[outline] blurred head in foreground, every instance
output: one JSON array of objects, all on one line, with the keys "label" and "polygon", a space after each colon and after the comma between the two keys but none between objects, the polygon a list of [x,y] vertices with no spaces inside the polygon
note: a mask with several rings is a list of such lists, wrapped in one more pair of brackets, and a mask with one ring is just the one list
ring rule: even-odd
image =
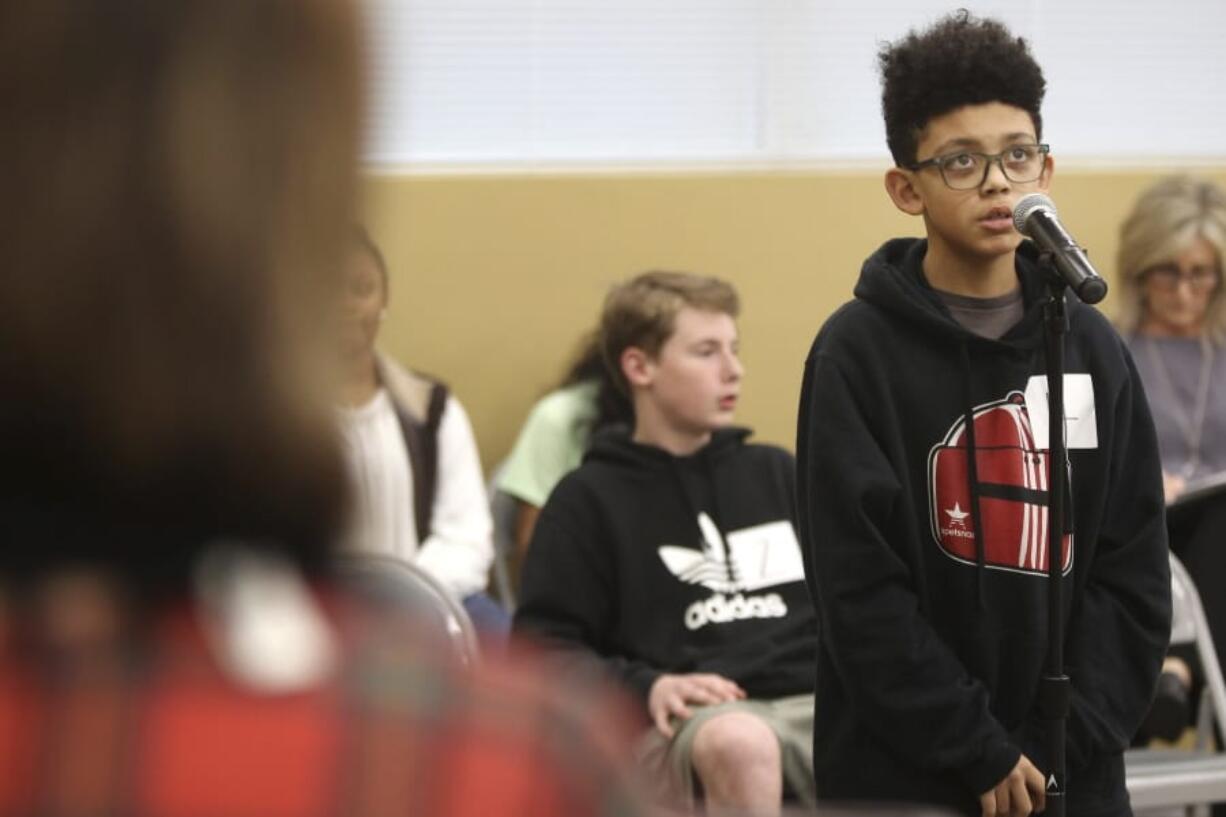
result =
[{"label": "blurred head in foreground", "polygon": [[536,680],[485,680],[408,641],[357,628],[334,586],[302,583],[300,569],[324,568],[341,513],[343,476],[333,408],[338,270],[349,243],[361,103],[356,4],[345,0],[9,0],[0,5],[0,507],[0,807],[4,814],[510,814],[633,814],[608,731],[585,728],[593,708]]},{"label": "blurred head in foreground", "polygon": [[4,473],[0,497],[0,572],[19,582],[64,566],[114,568],[144,596],[180,590],[199,551],[219,538],[282,548],[307,568],[320,564],[339,515],[342,479],[328,412],[329,303],[354,196],[361,90],[355,10],[346,0],[14,0],[0,6],[0,219],[0,458]]}]

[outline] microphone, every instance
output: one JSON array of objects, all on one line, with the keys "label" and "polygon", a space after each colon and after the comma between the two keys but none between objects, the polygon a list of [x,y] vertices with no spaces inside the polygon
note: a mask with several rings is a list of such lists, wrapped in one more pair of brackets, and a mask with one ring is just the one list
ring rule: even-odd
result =
[{"label": "microphone", "polygon": [[1056,208],[1051,199],[1041,193],[1032,193],[1021,198],[1015,206],[1013,213],[1014,225],[1018,232],[1032,239],[1041,249],[1050,253],[1056,268],[1064,280],[1082,302],[1095,305],[1107,295],[1107,283],[1096,271],[1089,261],[1084,251],[1071,237],[1059,220]]}]

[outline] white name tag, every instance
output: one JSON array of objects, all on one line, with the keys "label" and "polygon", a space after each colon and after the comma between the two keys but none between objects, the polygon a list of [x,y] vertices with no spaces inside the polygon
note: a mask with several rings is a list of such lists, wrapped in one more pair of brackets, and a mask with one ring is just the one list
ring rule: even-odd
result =
[{"label": "white name tag", "polygon": [[[1095,400],[1091,376],[1087,373],[1064,375],[1065,435],[1067,449],[1093,449],[1098,448]],[[1047,375],[1030,377],[1025,392],[1025,403],[1038,449],[1049,449],[1050,424],[1049,420]]]}]

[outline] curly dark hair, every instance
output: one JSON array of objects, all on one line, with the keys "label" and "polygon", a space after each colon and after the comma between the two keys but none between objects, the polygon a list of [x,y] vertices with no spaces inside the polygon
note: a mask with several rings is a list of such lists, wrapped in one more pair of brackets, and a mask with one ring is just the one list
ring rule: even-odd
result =
[{"label": "curly dark hair", "polygon": [[1024,38],[1014,36],[997,20],[975,17],[963,8],[936,21],[930,28],[920,31],[913,30],[897,42],[884,45],[877,55],[883,83],[882,106],[888,145],[896,165],[904,167],[917,161],[917,145],[923,128],[933,118],[967,105],[1001,102],[1020,108],[1030,114],[1037,136],[1041,139],[1041,106],[1046,84],[1040,67],[1034,59]]}]

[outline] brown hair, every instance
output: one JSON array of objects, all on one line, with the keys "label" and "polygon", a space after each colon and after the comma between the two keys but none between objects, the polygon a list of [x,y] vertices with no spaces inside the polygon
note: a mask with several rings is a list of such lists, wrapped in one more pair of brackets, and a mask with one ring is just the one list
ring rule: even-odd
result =
[{"label": "brown hair", "polygon": [[8,477],[0,501],[38,542],[2,549],[0,569],[10,574],[68,558],[102,563],[153,582],[182,580],[195,545],[218,535],[279,542],[307,562],[321,553],[339,521],[343,475],[328,408],[330,337],[320,328],[328,313],[354,197],[362,86],[355,9],[347,0],[17,0],[0,5],[0,217],[6,235],[0,246],[0,460]]},{"label": "brown hair", "polygon": [[739,299],[732,285],[718,278],[681,272],[648,271],[612,288],[605,299],[601,320],[601,341],[605,364],[624,393],[629,394],[629,386],[620,365],[621,354],[628,348],[636,346],[654,358],[674,331],[677,313],[685,307],[727,314],[735,318],[739,313]]},{"label": "brown hair", "polygon": [[[1123,333],[1134,333],[1145,317],[1143,275],[1154,266],[1171,261],[1197,238],[1205,238],[1217,252],[1219,267],[1226,262],[1226,191],[1209,181],[1184,175],[1164,177],[1141,193],[1121,228],[1117,262],[1118,292],[1116,322]],[[1217,343],[1226,342],[1226,297],[1220,282],[1208,303],[1205,321],[1206,334]]]},{"label": "brown hair", "polygon": [[385,297],[389,294],[389,278],[385,258],[381,250],[364,226],[356,223],[351,228],[351,234],[350,239],[351,249],[366,253],[375,263]]},{"label": "brown hair", "polygon": [[602,429],[616,424],[629,425],[633,424],[633,409],[628,398],[614,378],[609,367],[605,365],[601,334],[598,327],[585,334],[563,378],[555,388],[559,389],[582,383],[596,383],[596,417],[583,421],[582,436],[587,439]]}]

